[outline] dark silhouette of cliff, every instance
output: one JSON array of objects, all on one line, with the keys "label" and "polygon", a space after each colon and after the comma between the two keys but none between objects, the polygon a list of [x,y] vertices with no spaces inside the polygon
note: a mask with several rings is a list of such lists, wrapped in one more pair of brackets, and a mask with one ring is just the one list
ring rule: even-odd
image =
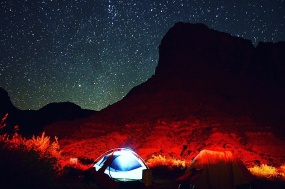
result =
[{"label": "dark silhouette of cliff", "polygon": [[[1,130],[0,131],[8,132],[12,132],[14,128],[13,127],[15,125],[17,125],[14,119],[14,114],[19,111],[12,103],[9,96],[7,91],[5,91],[1,86],[0,89],[0,118],[2,119],[8,112],[9,114],[9,116],[5,122],[6,126],[6,127]],[[13,126],[11,126],[12,124]]]},{"label": "dark silhouette of cliff", "polygon": [[[159,59],[155,74],[145,82],[135,87],[127,94],[125,98],[95,114],[88,111],[85,115],[94,115],[84,120],[80,129],[84,130],[85,127],[92,130],[95,124],[110,125],[123,125],[135,123],[152,123],[164,121],[196,120],[224,120],[229,119],[234,122],[246,117],[261,126],[277,127],[279,132],[285,122],[285,85],[285,42],[271,43],[260,42],[256,47],[248,40],[211,29],[203,24],[194,24],[178,22],[170,29],[163,38],[159,47]],[[25,120],[29,119],[29,125],[33,128],[43,128],[37,126],[39,121],[45,124],[60,120],[56,113],[59,106],[68,107],[62,109],[73,109],[74,114],[67,112],[64,119],[77,119],[80,111],[79,107],[68,104],[59,104],[49,106],[53,111],[38,110],[36,114],[41,116],[30,116],[31,111],[23,111],[20,118]],[[57,124],[53,124],[53,128],[57,128]],[[79,128],[78,124],[73,128]]]},{"label": "dark silhouette of cliff", "polygon": [[16,109],[15,108],[10,100],[10,98],[7,91],[6,91],[2,88],[0,86],[0,108],[1,106],[0,113],[0,117],[2,118],[8,111],[12,111],[12,109]]},{"label": "dark silhouette of cliff", "polygon": [[255,48],[250,40],[232,36],[232,35],[210,29],[205,25],[201,24],[176,23],[174,27],[170,29],[162,40],[159,49],[159,61],[156,70],[156,75],[164,76],[169,74],[174,75],[187,75],[191,74],[192,76],[199,77],[210,74],[218,78],[219,74],[213,72],[226,73],[243,78],[254,78],[259,80],[283,83],[285,76],[284,77],[285,67],[284,63],[285,61],[285,42],[279,42],[275,44],[260,42]]},{"label": "dark silhouette of cliff", "polygon": [[191,160],[203,149],[225,149],[233,152],[237,157],[241,159],[251,168],[255,163],[281,166],[284,162],[284,142],[285,104],[284,100],[285,92],[284,86],[285,42],[271,43],[260,42],[256,47],[248,40],[211,29],[202,24],[176,23],[164,36],[159,47],[159,61],[154,75],[145,82],[133,88],[123,99],[88,118],[69,122],[56,123],[45,127],[48,135],[58,135],[63,142],[61,146],[64,153],[72,157],[87,157],[91,158],[99,156],[102,151],[116,147],[129,147],[136,150],[142,157],[147,158],[154,154],[159,154],[174,157],[182,157]]},{"label": "dark silhouette of cliff", "polygon": [[110,124],[118,124],[137,123],[161,120],[181,120],[189,118],[206,119],[215,119],[248,117],[258,123],[267,124],[271,124],[281,126],[285,121],[285,102],[284,98],[285,66],[285,42],[271,43],[260,42],[255,48],[251,41],[222,32],[210,29],[205,24],[193,24],[180,22],[174,25],[166,34],[163,38],[159,47],[159,58],[158,65],[153,76],[144,83],[135,87],[128,93],[124,99],[106,108],[92,118],[98,122],[102,122]]},{"label": "dark silhouette of cliff", "polygon": [[11,101],[7,91],[0,87],[0,118],[4,117],[6,113],[9,113],[8,117],[6,121],[7,126],[0,131],[10,133],[14,132],[14,126],[19,125],[19,132],[25,135],[38,134],[42,132],[44,127],[45,126],[52,123],[65,120],[73,120],[89,116],[97,112],[96,111],[81,109],[81,107],[73,103],[69,102],[54,103],[50,103],[38,110],[20,110],[13,105]]}]

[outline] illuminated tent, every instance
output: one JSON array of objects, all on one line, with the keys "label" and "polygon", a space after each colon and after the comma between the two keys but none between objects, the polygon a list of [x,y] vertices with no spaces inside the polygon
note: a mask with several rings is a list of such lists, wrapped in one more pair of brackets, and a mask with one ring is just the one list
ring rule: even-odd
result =
[{"label": "illuminated tent", "polygon": [[117,148],[110,150],[101,155],[95,162],[96,162],[94,166],[96,171],[102,170],[103,168],[104,173],[108,175],[112,178],[116,180],[128,181],[129,180],[141,180],[142,178],[142,174],[143,170],[148,169],[147,165],[144,162],[139,156],[138,154],[131,150],[126,148]]},{"label": "illuminated tent", "polygon": [[249,171],[242,162],[235,157],[230,151],[218,151],[202,150],[193,160],[187,170],[185,174],[179,178],[177,180],[183,183],[182,185],[189,185],[194,186],[200,189],[209,189],[207,188],[216,189],[232,189],[242,185],[249,185],[253,179],[253,177]]}]

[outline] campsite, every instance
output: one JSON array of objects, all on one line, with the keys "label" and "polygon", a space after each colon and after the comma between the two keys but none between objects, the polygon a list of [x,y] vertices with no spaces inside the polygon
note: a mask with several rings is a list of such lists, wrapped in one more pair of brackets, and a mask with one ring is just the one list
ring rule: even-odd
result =
[{"label": "campsite", "polygon": [[[58,141],[51,141],[49,137],[44,135],[30,139],[26,139],[18,135],[14,135],[11,139],[0,137],[0,146],[1,160],[6,163],[0,165],[1,171],[1,184],[6,189],[17,189],[21,186],[32,189],[40,188],[49,189],[156,189],[182,189],[197,188],[204,189],[208,188],[219,189],[282,189],[285,187],[284,172],[270,172],[266,170],[259,171],[259,175],[253,172],[245,166],[241,160],[234,155],[231,151],[219,148],[208,150],[202,150],[191,160],[185,161],[160,155],[156,155],[146,159],[142,157],[132,149],[128,148],[119,148],[109,149],[93,159],[83,158],[71,158],[59,152]],[[55,168],[61,166],[60,170],[54,172]],[[22,146],[20,150],[18,146]]]},{"label": "campsite", "polygon": [[218,189],[285,189],[285,183],[285,111],[284,90],[285,74],[285,43],[260,43],[255,47],[249,40],[214,30],[203,24],[196,24],[177,22],[164,36],[159,46],[159,58],[155,73],[146,81],[134,87],[120,100],[99,111],[89,111],[71,103],[54,103],[37,110],[21,110],[14,106],[7,91],[0,89],[1,98],[0,149],[0,187],[6,189],[19,189],[20,187],[32,189],[149,189]]},{"label": "campsite", "polygon": [[[62,187],[71,188],[75,187],[82,188],[107,189],[111,188],[116,189],[192,189],[244,189],[267,189],[272,188],[281,189],[285,187],[285,182],[277,179],[273,180],[255,177],[250,172],[241,161],[234,156],[230,151],[220,151],[202,150],[191,162],[185,169],[169,169],[169,167],[164,166],[160,166],[149,168],[141,158],[134,152],[131,149],[120,148],[110,150],[100,156],[97,162],[91,170],[89,177],[88,184],[83,181],[75,182],[68,185],[63,184],[58,186]],[[112,160],[103,168],[106,172],[97,171],[104,166],[104,161],[106,162]]]}]

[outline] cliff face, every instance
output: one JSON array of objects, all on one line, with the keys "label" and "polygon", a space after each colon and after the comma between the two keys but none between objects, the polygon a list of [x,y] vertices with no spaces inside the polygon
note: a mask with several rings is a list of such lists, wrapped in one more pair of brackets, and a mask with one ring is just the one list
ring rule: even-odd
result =
[{"label": "cliff face", "polygon": [[171,28],[162,40],[159,49],[159,61],[156,70],[156,75],[164,75],[168,74],[173,75],[180,76],[184,74],[191,76],[192,75],[203,77],[203,75],[212,73],[216,78],[220,76],[212,72],[228,73],[235,76],[252,78],[257,79],[263,79],[264,81],[283,82],[285,77],[284,75],[285,61],[285,42],[280,42],[275,44],[260,42],[256,48],[253,46],[251,41],[245,39],[232,36],[229,34],[213,30],[202,24],[196,24],[178,23],[172,28]]},{"label": "cliff face", "polygon": [[144,83],[134,88],[128,93],[124,99],[105,109],[98,115],[105,115],[98,118],[93,118],[101,122],[111,122],[117,124],[136,123],[145,121],[168,120],[178,120],[185,119],[189,116],[194,116],[200,119],[206,119],[212,117],[237,117],[244,116],[249,117],[260,123],[272,124],[281,126],[285,121],[285,102],[284,98],[285,66],[285,42],[280,42],[275,44],[260,42],[257,47],[252,46],[251,41],[225,33],[213,30],[202,24],[176,23],[167,33],[162,40],[159,49],[159,60],[154,76]]},{"label": "cliff face", "polygon": [[[76,122],[56,124],[46,127],[47,131],[53,131],[60,127],[63,151],[72,157],[80,157],[97,158],[102,152],[115,147],[130,147],[134,149],[145,159],[153,154],[160,154],[168,156],[185,158],[191,160],[201,149],[226,149],[231,151],[250,166],[257,162],[268,164],[280,165],[284,162],[285,156],[283,126],[285,122],[284,81],[284,68],[285,42],[280,42],[276,44],[268,43],[261,43],[255,48],[250,41],[213,30],[202,24],[178,23],[170,29],[162,40],[159,49],[159,61],[154,75],[144,83],[134,88],[120,101],[102,110],[90,118]],[[66,125],[77,124],[77,128],[64,136]]]},{"label": "cliff face", "polygon": [[177,23],[174,27],[170,29],[162,40],[159,49],[159,61],[156,70],[156,75],[164,75],[168,74],[180,76],[183,74],[190,76],[201,77],[212,73],[215,71],[225,71],[234,74],[242,74],[248,71],[248,68],[255,52],[255,49],[251,42],[251,41],[236,37],[231,36],[230,34],[224,33],[209,29],[208,27],[202,24],[193,24]]}]

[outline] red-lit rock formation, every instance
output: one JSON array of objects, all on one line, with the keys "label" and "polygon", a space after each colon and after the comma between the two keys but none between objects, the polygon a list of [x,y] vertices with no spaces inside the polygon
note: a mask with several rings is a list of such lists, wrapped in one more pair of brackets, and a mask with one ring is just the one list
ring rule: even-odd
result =
[{"label": "red-lit rock formation", "polygon": [[[174,27],[170,29],[162,40],[159,49],[159,59],[155,74],[146,82],[132,89],[124,99],[104,109],[92,117],[77,123],[79,129],[67,135],[63,141],[63,148],[67,154],[74,156],[86,156],[94,158],[109,148],[130,146],[135,149],[144,159],[152,154],[160,154],[191,159],[201,150],[205,148],[210,149],[223,148],[231,151],[250,166],[255,162],[281,165],[285,161],[284,138],[277,134],[283,131],[282,127],[285,122],[285,103],[284,96],[285,92],[283,84],[285,76],[285,42],[280,42],[276,44],[268,43],[261,43],[255,48],[250,41],[213,30],[202,24],[177,23]],[[61,124],[55,124],[47,128],[48,131],[56,128]]]}]

